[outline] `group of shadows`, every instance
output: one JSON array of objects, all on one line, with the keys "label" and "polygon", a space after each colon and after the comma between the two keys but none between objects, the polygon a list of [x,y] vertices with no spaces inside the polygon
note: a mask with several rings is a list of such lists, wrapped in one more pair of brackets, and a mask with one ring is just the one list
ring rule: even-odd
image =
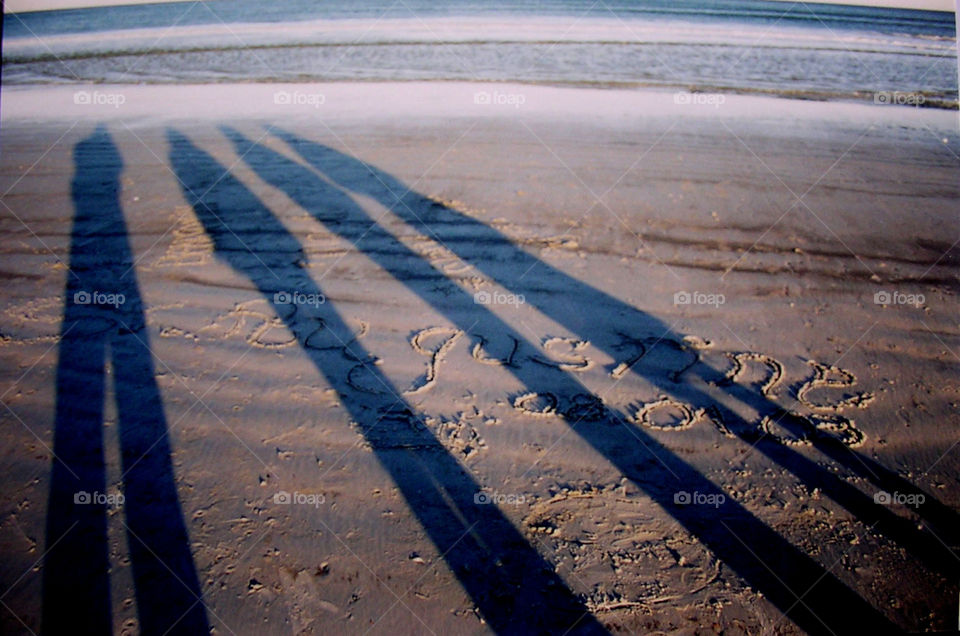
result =
[{"label": "group of shadows", "polygon": [[[43,631],[52,634],[112,632],[106,506],[74,503],[75,492],[105,492],[103,417],[107,355],[112,363],[124,496],[121,518],[129,547],[139,626],[143,634],[202,634],[222,619],[204,605],[176,489],[166,425],[119,194],[122,159],[108,131],[102,125],[76,146],[72,196],[76,208],[58,363],[54,453],[43,572]],[[473,502],[481,486],[434,436],[377,365],[367,364],[368,379],[383,392],[359,392],[345,380],[344,359],[372,361],[332,302],[315,307],[279,305],[275,309],[321,375],[341,397],[344,406],[434,546],[488,625],[496,633],[608,633],[605,627],[497,506]],[[284,142],[299,162],[224,126],[238,156],[264,181],[287,194],[333,235],[344,239],[466,333],[507,334],[530,351],[535,345],[466,292],[383,227],[352,199],[350,193],[371,197],[420,232],[452,250],[462,260],[572,332],[618,356],[598,331],[595,312],[615,316],[633,333],[680,340],[663,322],[537,259],[492,227],[417,193],[386,172],[339,151],[274,128],[268,132]],[[673,495],[679,489],[713,496],[723,491],[643,429],[612,410],[601,423],[564,416],[567,426],[797,626],[808,633],[895,633],[899,628],[841,580],[731,498],[717,509],[676,504]],[[217,160],[176,129],[168,129],[169,161],[187,199],[222,261],[241,274],[272,304],[277,291],[323,292],[304,269],[304,248],[265,204]],[[918,492],[917,487],[857,451],[826,438],[813,439],[815,451],[801,452],[757,435],[722,405],[730,430],[783,469],[847,509],[865,525],[895,541],[928,568],[957,582],[958,558],[952,549],[957,513],[927,494],[921,530],[811,458],[817,452],[884,491]],[[562,369],[503,366],[530,391],[568,396],[591,393],[577,378]],[[777,417],[785,428],[804,426],[750,386],[726,386],[727,397]],[[646,379],[666,394],[703,409],[716,403],[692,384],[650,373]],[[108,290],[126,295],[119,307],[76,303],[76,291]],[[343,346],[305,346],[320,320],[328,342]],[[692,371],[705,377],[712,370],[699,363]]]}]

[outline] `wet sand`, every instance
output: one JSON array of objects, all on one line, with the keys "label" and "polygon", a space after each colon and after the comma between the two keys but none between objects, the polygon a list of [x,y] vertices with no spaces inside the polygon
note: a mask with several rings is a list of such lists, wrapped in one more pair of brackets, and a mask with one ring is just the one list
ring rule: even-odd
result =
[{"label": "wet sand", "polygon": [[[223,633],[358,633],[617,632],[841,633],[856,627],[951,630],[957,618],[957,387],[958,143],[955,112],[726,96],[721,104],[677,103],[673,94],[445,84],[345,85],[295,87],[110,87],[125,103],[69,110],[74,88],[4,90],[2,131],[2,341],[3,441],[0,537],[5,631],[35,630],[77,610],[130,634],[149,626]],[[74,493],[125,495],[106,506],[74,502]],[[216,89],[235,95],[218,113],[203,98]],[[276,91],[324,99],[275,104]]]}]

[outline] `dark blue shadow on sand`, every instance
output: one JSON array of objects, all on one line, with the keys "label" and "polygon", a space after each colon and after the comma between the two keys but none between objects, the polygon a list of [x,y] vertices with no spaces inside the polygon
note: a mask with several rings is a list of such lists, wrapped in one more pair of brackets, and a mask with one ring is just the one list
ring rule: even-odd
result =
[{"label": "dark blue shadow on sand", "polygon": [[[490,626],[498,633],[536,634],[541,633],[607,633],[549,565],[494,505],[478,505],[475,498],[482,489],[429,430],[354,337],[354,333],[330,302],[313,306],[278,303],[277,293],[295,291],[320,298],[322,291],[301,267],[303,255],[300,243],[254,194],[212,157],[179,132],[169,130],[170,162],[181,183],[184,195],[213,242],[217,257],[247,277],[271,303],[320,373],[339,394],[342,403],[439,552]],[[348,380],[349,370],[361,363],[373,391],[358,391]]]},{"label": "dark blue shadow on sand", "polygon": [[[178,131],[170,131],[171,162],[184,187],[184,193],[213,241],[219,257],[247,276],[269,300],[318,368],[335,389],[439,551],[493,629],[499,633],[602,630],[542,558],[493,507],[473,504],[478,486],[437,441],[384,375],[374,366],[330,303],[310,311],[275,302],[275,293],[293,290],[309,295],[321,291],[301,268],[302,246],[248,189]],[[557,270],[520,249],[495,229],[411,191],[389,174],[329,148],[283,133],[278,134],[314,169],[300,164],[225,127],[237,153],[261,179],[287,194],[335,235],[349,242],[450,321],[479,340],[479,334],[494,334],[516,341],[520,357],[536,355],[537,347],[387,231],[354,202],[346,190],[369,196],[509,290],[524,294],[537,309],[617,358],[614,335],[599,333],[591,317],[595,311],[612,312],[628,333],[681,344],[683,339],[660,321]],[[558,410],[572,430],[667,511],[727,565],[808,633],[827,633],[869,629],[897,631],[884,616],[832,574],[732,499],[710,514],[673,500],[678,489],[719,496],[723,491],[640,427],[628,424],[621,414],[609,412],[602,418],[589,418],[565,402]],[[818,487],[855,513],[876,522],[915,553],[944,570],[944,552],[923,544],[907,524],[807,457],[755,434],[726,414],[737,435],[814,487]],[[575,395],[598,401],[573,375],[551,366],[505,365],[528,391],[553,394],[566,401]],[[906,484],[904,480],[848,448],[817,438],[816,449],[883,484]],[[713,400],[694,385],[663,374],[647,374],[649,381],[662,391],[699,408],[715,406]],[[730,386],[728,396],[781,418],[783,427],[802,433],[804,424],[747,387]],[[347,370],[360,362],[377,392],[360,392],[347,381]],[[523,278],[533,271],[538,285],[563,291],[562,295],[533,292]],[[950,522],[954,513],[936,503],[927,513],[938,522]],[[706,377],[716,373],[701,363],[687,370]],[[553,605],[562,609],[554,615],[541,610]],[[316,346],[318,332],[325,346]]]},{"label": "dark blue shadow on sand", "polygon": [[[330,147],[297,136],[273,126],[269,130],[334,186],[374,199],[413,228],[443,245],[459,258],[514,294],[523,294],[526,302],[615,359],[622,356],[621,333],[629,333],[636,341],[659,342],[674,347],[679,369],[683,369],[684,339],[662,321],[545,263],[517,246],[501,232],[465,214],[414,191],[390,173]],[[727,425],[728,431],[801,480],[810,489],[817,488],[855,515],[862,523],[888,535],[932,569],[955,581],[960,574],[960,560],[956,553],[960,515],[927,492],[917,513],[926,523],[927,531],[919,531],[913,522],[899,516],[806,455],[785,446],[724,407],[692,383],[679,381],[679,374],[645,373],[643,363],[636,363],[630,370],[646,379],[663,393],[702,409],[712,409]],[[794,437],[807,439],[817,451],[874,487],[888,492],[919,493],[918,487],[874,460],[840,442],[836,437],[811,430],[810,422],[785,410],[760,392],[732,382],[724,386],[727,396],[761,414],[769,416]],[[271,182],[316,215],[341,201],[340,194],[323,201],[330,189],[313,179],[314,196],[301,194],[312,182],[289,160],[282,166],[303,179],[291,179],[284,188],[275,178]],[[724,375],[699,360],[683,372],[713,384]],[[598,314],[613,318],[619,333],[614,333],[593,318]]]},{"label": "dark blue shadow on sand", "polygon": [[[122,514],[135,588],[139,627],[142,634],[207,634],[209,630],[176,488],[162,399],[156,382],[144,315],[125,223],[118,196],[123,162],[109,134],[102,125],[74,148],[75,173],[71,187],[75,211],[57,371],[54,452],[48,507],[44,564],[42,628],[45,634],[110,634],[113,630],[110,589],[107,517],[112,508]],[[104,409],[108,375],[113,377],[123,488],[115,492],[107,483],[104,452]]]},{"label": "dark blue shadow on sand", "polygon": [[[604,331],[593,317],[599,312],[611,317],[626,332],[650,342],[674,343],[681,358],[683,338],[661,321],[546,264],[518,247],[495,229],[409,189],[392,175],[330,148],[272,128],[316,173],[264,146],[252,143],[232,129],[224,129],[237,151],[262,179],[284,192],[326,226],[330,232],[350,242],[451,321],[472,334],[497,334],[511,338],[530,358],[538,348],[452,283],[444,286],[444,275],[380,226],[347,196],[347,191],[371,197],[421,233],[437,240],[461,259],[579,336],[618,358],[616,334]],[[716,494],[717,487],[639,428],[624,423],[624,417],[610,412],[613,428],[586,421],[566,399],[590,393],[570,374],[513,366],[505,367],[531,391],[556,395],[566,421],[579,435],[671,513],[683,525],[805,630],[812,632],[837,630],[868,623],[889,627],[887,620],[836,578],[733,501],[714,516],[674,503],[672,494],[681,489]],[[957,559],[950,549],[882,506],[810,458],[769,439],[692,384],[679,381],[679,374],[645,373],[639,363],[631,369],[665,393],[701,409],[718,408],[736,436],[794,474],[810,488],[819,488],[870,526],[877,527],[919,557],[932,569],[951,575],[957,572]],[[883,489],[917,492],[916,486],[828,436],[811,436],[812,443],[820,452]],[[809,423],[783,409],[758,392],[736,384],[725,387],[728,396],[774,418],[798,436],[807,436]],[[928,495],[929,505],[921,512],[943,537],[953,536],[957,514]],[[698,361],[688,371],[708,379],[719,377],[717,371]],[[856,619],[843,607],[856,607]]]}]

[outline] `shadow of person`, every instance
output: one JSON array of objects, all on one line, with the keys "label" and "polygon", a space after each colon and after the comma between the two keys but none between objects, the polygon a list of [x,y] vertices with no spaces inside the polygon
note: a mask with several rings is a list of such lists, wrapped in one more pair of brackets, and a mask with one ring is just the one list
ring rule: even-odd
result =
[{"label": "shadow of person", "polygon": [[[173,129],[167,131],[171,164],[186,198],[211,240],[218,258],[246,276],[270,302],[319,372],[338,393],[342,403],[434,545],[492,629],[504,633],[607,633],[555,572],[495,505],[477,503],[481,488],[430,431],[354,337],[353,332],[330,302],[307,305],[285,304],[284,295],[300,294],[307,298],[324,298],[321,290],[300,266],[303,254],[299,243],[264,204],[210,155],[192,144],[186,136]],[[348,380],[354,367],[362,369],[375,391],[360,391]],[[325,345],[321,348],[307,343],[319,334]]]},{"label": "shadow of person", "polygon": [[[676,345],[678,355],[686,348],[683,337],[660,320],[553,267],[520,248],[498,230],[415,191],[386,171],[332,148],[272,126],[267,129],[283,141],[310,166],[339,188],[372,198],[416,230],[433,239],[510,292],[524,295],[525,302],[615,359],[622,356],[620,335],[625,332],[636,338]],[[882,491],[924,494],[924,503],[915,512],[926,521],[923,531],[836,474],[801,453],[784,446],[694,385],[661,373],[644,373],[642,364],[633,364],[629,369],[665,393],[698,409],[711,410],[728,423],[728,431],[794,475],[811,489],[818,488],[857,517],[864,525],[876,528],[907,549],[933,570],[955,579],[960,572],[960,560],[956,552],[960,516],[930,494],[828,434],[819,434],[808,419],[787,411],[760,392],[736,383],[725,385],[723,393],[758,413],[760,418],[768,417],[795,438],[806,439],[816,450]],[[723,375],[699,359],[685,373],[710,384]],[[609,319],[597,322],[596,315],[604,315]]]},{"label": "shadow of person", "polygon": [[[720,489],[641,428],[626,425],[624,416],[609,410],[605,423],[575,415],[566,403],[556,409],[573,431],[653,499],[724,562],[804,630],[813,633],[850,630],[868,623],[879,629],[895,629],[889,621],[831,574],[730,498],[707,514],[675,496],[681,491],[693,491],[708,497],[724,496]],[[312,170],[263,145],[254,143],[232,128],[221,128],[234,145],[236,152],[262,180],[279,189],[326,226],[327,230],[347,241],[465,332],[500,334],[513,339],[528,356],[537,349],[508,324],[378,224],[341,189],[320,177]],[[503,366],[531,392],[559,396],[584,396],[599,401],[576,377],[555,367],[524,365]],[[648,328],[658,322],[633,310]],[[490,257],[503,264],[502,253]],[[706,398],[692,394],[691,398],[702,402]],[[569,311],[578,311],[566,300]],[[518,256],[509,264],[515,267]],[[670,331],[661,329],[662,337]]]},{"label": "shadow of person", "polygon": [[[209,629],[178,498],[161,395],[156,384],[143,311],[125,224],[118,197],[122,160],[107,130],[102,125],[74,148],[75,173],[71,187],[75,211],[57,369],[54,453],[47,515],[46,546],[43,569],[43,632],[49,634],[112,633],[111,607],[106,516],[114,509],[122,510],[136,594],[139,628],[142,634],[207,634]],[[104,456],[104,405],[108,361],[111,366],[117,411],[123,490],[113,493],[106,483]]]}]

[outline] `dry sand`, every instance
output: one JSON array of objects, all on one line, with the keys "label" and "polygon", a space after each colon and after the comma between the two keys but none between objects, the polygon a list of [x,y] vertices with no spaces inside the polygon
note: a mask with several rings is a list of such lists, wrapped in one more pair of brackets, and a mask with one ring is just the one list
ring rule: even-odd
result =
[{"label": "dry sand", "polygon": [[[811,103],[727,96],[721,105],[675,105],[673,94],[450,84],[108,88],[126,98],[121,107],[63,109],[75,88],[4,90],[2,132],[2,437],[0,531],[3,632],[38,631],[85,614],[107,619],[117,633],[328,633],[799,633],[879,629],[946,630],[957,627],[960,475],[957,361],[958,134],[956,113],[895,107]],[[126,499],[105,507],[72,503],[73,492],[97,489]],[[318,108],[271,103],[277,90],[324,97]],[[123,305],[83,304],[82,292],[124,293]],[[473,103],[478,89],[514,100],[498,106]]]}]

